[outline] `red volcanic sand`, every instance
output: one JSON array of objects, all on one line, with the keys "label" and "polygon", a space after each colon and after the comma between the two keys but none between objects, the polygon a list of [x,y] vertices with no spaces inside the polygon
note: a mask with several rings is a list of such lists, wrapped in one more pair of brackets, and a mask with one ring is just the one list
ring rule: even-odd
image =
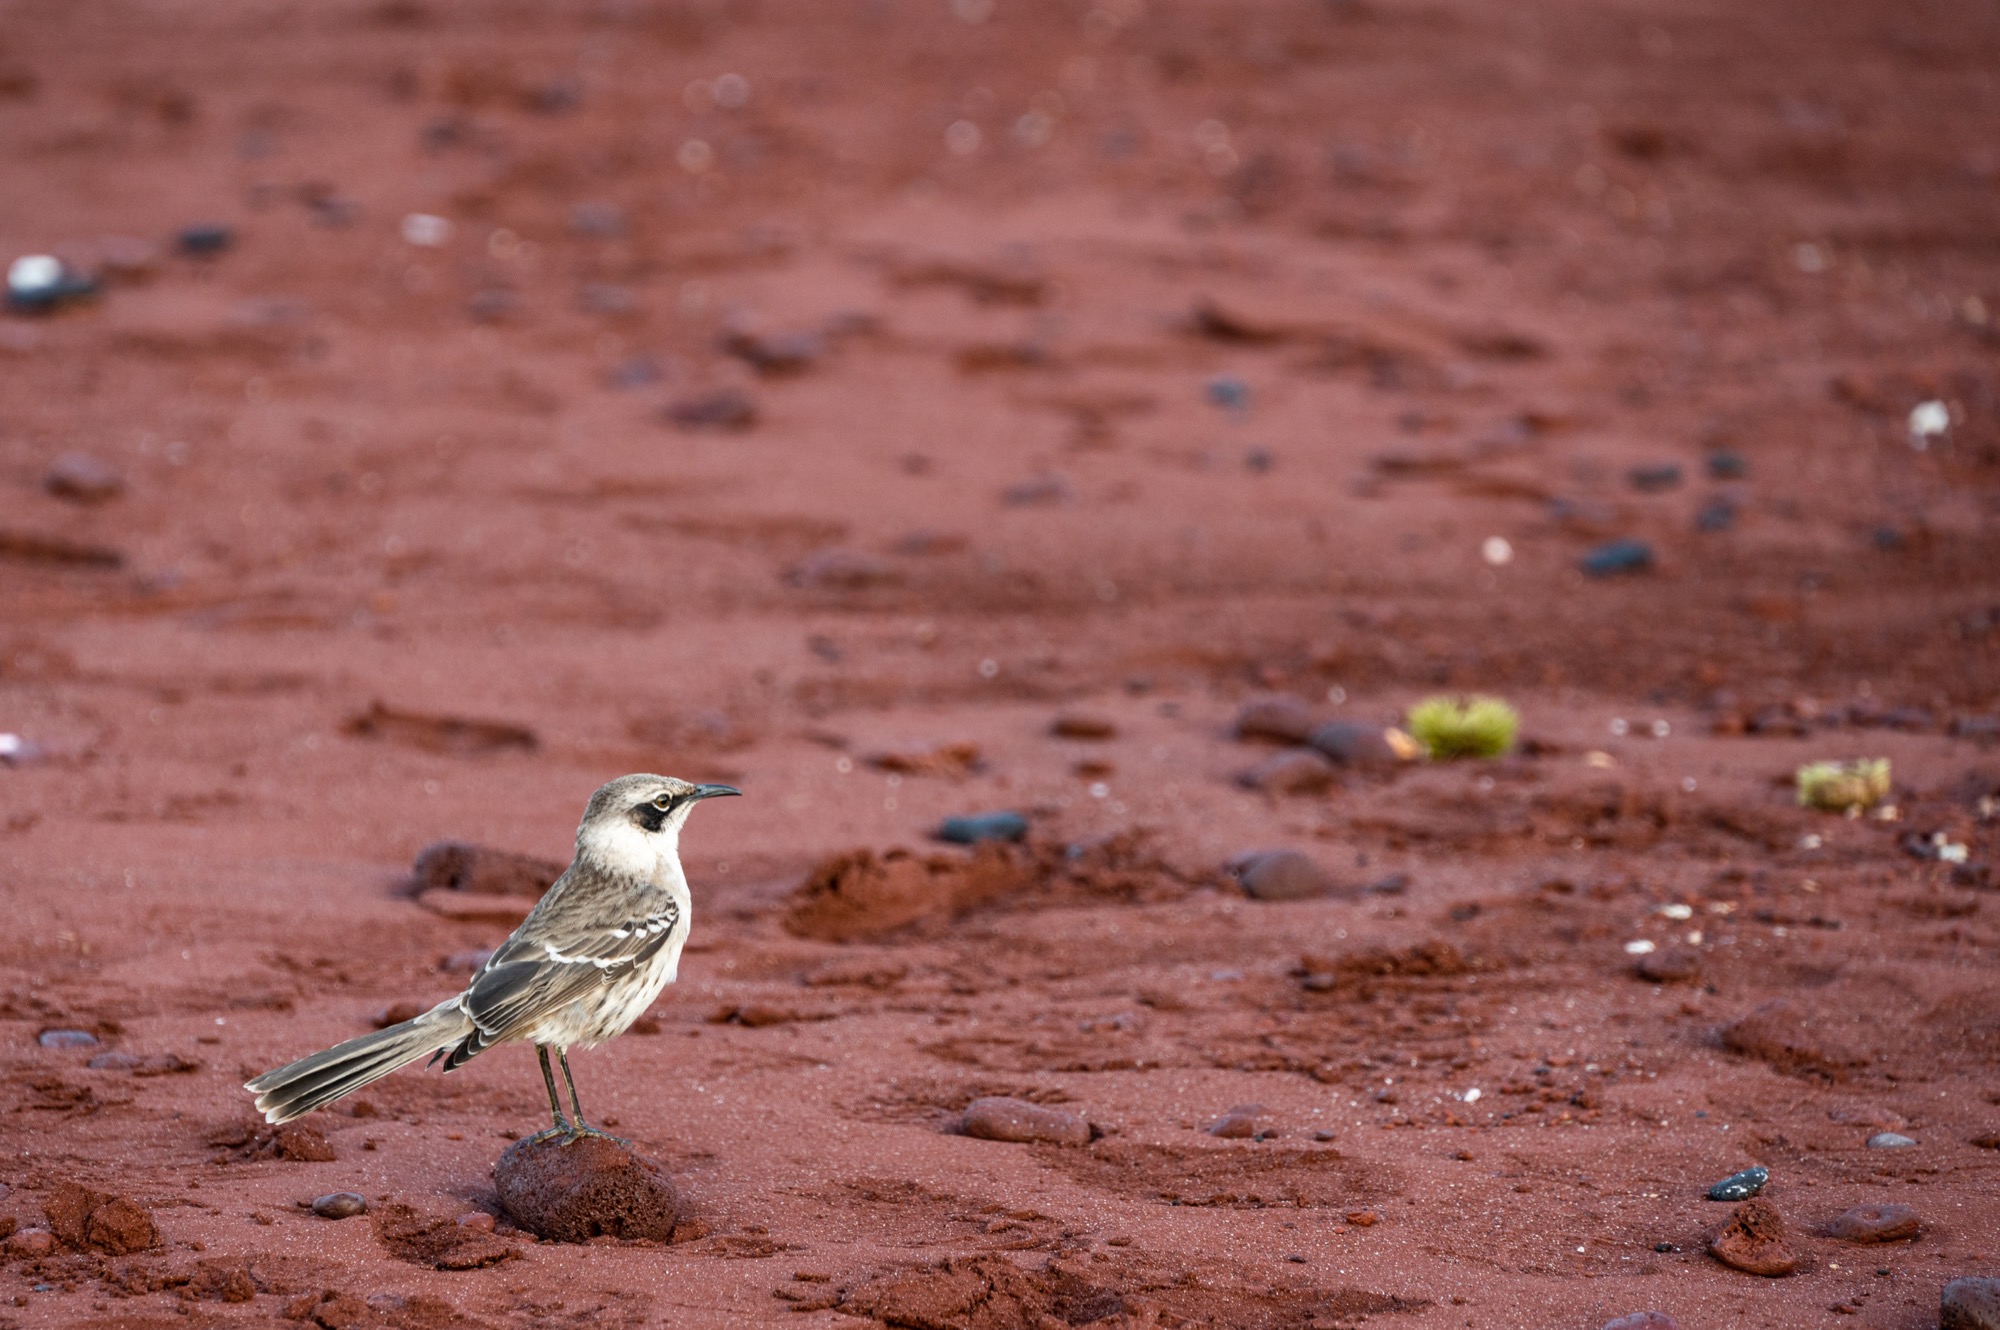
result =
[{"label": "red volcanic sand", "polygon": [[[94,299],[0,317],[0,734],[0,874],[8,920],[0,995],[0,1306],[20,1326],[675,1324],[1596,1326],[1647,1309],[1685,1325],[1924,1324],[1948,1279],[2000,1273],[2000,931],[2000,156],[2000,28],[1990,7],[1396,0],[1246,5],[1213,0],[516,5],[360,0],[342,5],[14,6],[0,42],[0,259],[47,252],[98,283]],[[497,1217],[496,1156],[549,1119],[532,1054],[502,1047],[449,1076],[413,1067],[282,1133],[254,1123],[245,1078],[449,995],[527,907],[596,785],[636,769],[739,785],[687,830],[696,927],[680,979],[631,1037],[572,1059],[588,1116],[658,1161],[679,1194],[673,1242],[538,1243]],[[1431,692],[1499,694],[1523,716],[1517,751],[1493,762],[1405,762],[1391,728]],[[1714,1180],[1763,1164],[1799,1273],[1765,1281],[1709,1258]],[[1890,758],[1893,816],[1801,810],[1789,782],[1803,762]],[[1027,842],[969,850],[926,839],[950,814],[1025,814]],[[1903,1205],[1921,1236],[1862,1250],[1827,1233],[1832,1215]],[[1062,1126],[1053,1140],[989,1140],[960,1128],[985,1122],[1009,1099]],[[1229,866],[1258,851],[1296,870],[1252,900]],[[361,1193],[366,1216],[322,1219],[311,1200]]]}]

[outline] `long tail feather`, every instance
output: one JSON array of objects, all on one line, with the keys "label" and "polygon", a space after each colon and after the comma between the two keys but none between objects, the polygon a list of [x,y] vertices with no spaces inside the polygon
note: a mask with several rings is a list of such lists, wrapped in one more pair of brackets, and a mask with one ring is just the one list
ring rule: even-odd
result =
[{"label": "long tail feather", "polygon": [[271,1124],[282,1123],[304,1115],[424,1057],[462,1041],[474,1028],[472,1022],[450,1001],[414,1019],[358,1037],[266,1073],[246,1083],[245,1088],[256,1095],[256,1106]]}]

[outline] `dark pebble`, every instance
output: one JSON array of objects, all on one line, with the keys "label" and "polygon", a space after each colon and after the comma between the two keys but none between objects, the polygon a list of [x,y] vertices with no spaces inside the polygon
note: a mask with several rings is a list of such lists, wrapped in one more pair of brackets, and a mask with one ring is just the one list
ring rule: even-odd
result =
[{"label": "dark pebble", "polygon": [[1668,1314],[1656,1311],[1648,1310],[1623,1315],[1605,1323],[1601,1330],[1678,1330],[1677,1322]]},{"label": "dark pebble", "polygon": [[1709,477],[1718,480],[1733,480],[1743,478],[1747,473],[1747,461],[1740,453],[1726,449],[1718,449],[1707,453],[1706,466]]},{"label": "dark pebble", "polygon": [[1252,393],[1250,385],[1243,379],[1237,376],[1224,374],[1213,377],[1206,383],[1205,394],[1210,403],[1221,409],[1240,415],[1246,413],[1250,405]]},{"label": "dark pebble", "polygon": [[1735,526],[1738,513],[1736,505],[1729,500],[1718,498],[1705,503],[1697,512],[1695,520],[1696,529],[1701,532],[1712,533],[1730,530]]},{"label": "dark pebble", "polygon": [[1677,463],[1660,463],[1634,467],[1628,473],[1628,482],[1637,490],[1647,493],[1664,492],[1678,487],[1683,481],[1683,468]]},{"label": "dark pebble", "polygon": [[96,504],[112,500],[124,491],[124,481],[122,475],[104,462],[87,454],[68,452],[57,457],[44,474],[42,484],[45,491],[56,497],[82,504]]},{"label": "dark pebble", "polygon": [[181,229],[176,238],[176,246],[184,254],[200,257],[209,257],[220,254],[233,246],[235,239],[234,228],[220,224],[197,224]]},{"label": "dark pebble", "polygon": [[1028,820],[1022,814],[1008,810],[947,817],[933,833],[936,839],[958,844],[975,844],[987,841],[1022,841],[1028,832]]},{"label": "dark pebble", "polygon": [[622,389],[640,388],[659,382],[664,376],[664,370],[655,358],[644,354],[626,359],[613,369],[608,377],[611,386]]},{"label": "dark pebble", "polygon": [[120,1050],[115,1050],[93,1056],[86,1064],[87,1069],[113,1071],[133,1071],[140,1067],[143,1061],[138,1055]]},{"label": "dark pebble", "polygon": [[467,303],[467,312],[476,322],[493,323],[504,321],[518,311],[522,302],[517,293],[503,288],[489,287],[476,292]]},{"label": "dark pebble", "polygon": [[1071,712],[1059,715],[1051,724],[1051,734],[1056,737],[1081,740],[1106,740],[1116,737],[1117,731],[1115,723],[1104,717],[1088,713]]},{"label": "dark pebble", "polygon": [[73,1029],[47,1029],[39,1033],[37,1041],[42,1048],[61,1050],[99,1047],[101,1041],[88,1031]]},{"label": "dark pebble", "polygon": [[1009,1097],[996,1096],[977,1099],[967,1106],[960,1122],[960,1130],[966,1135],[980,1139],[1016,1143],[1048,1143],[1080,1145],[1089,1143],[1091,1132],[1087,1120],[1074,1113]]},{"label": "dark pebble", "polygon": [[1246,451],[1244,459],[1245,468],[1255,474],[1267,474],[1275,467],[1276,461],[1274,454],[1268,448],[1252,447]]},{"label": "dark pebble", "polygon": [[732,431],[747,430],[755,424],[757,417],[756,405],[748,395],[737,389],[723,389],[711,393],[680,399],[666,408],[665,415],[670,422],[683,429],[694,430],[706,429]]},{"label": "dark pebble", "polygon": [[1882,1132],[1869,1137],[1866,1143],[1867,1147],[1873,1149],[1897,1149],[1914,1147],[1919,1143],[1914,1139],[1897,1132]]},{"label": "dark pebble", "polygon": [[1334,887],[1333,881],[1314,861],[1296,850],[1279,849],[1252,852],[1239,857],[1229,865],[1246,894],[1255,900],[1272,901],[1307,899],[1325,895]]},{"label": "dark pebble", "polygon": [[1965,1277],[1949,1281],[1942,1290],[1939,1323],[1940,1330],[2000,1330],[2000,1279],[1981,1277]]},{"label": "dark pebble", "polygon": [[364,1196],[351,1192],[337,1192],[320,1196],[312,1202],[311,1209],[317,1215],[325,1219],[339,1220],[358,1216],[366,1212],[367,1204]]},{"label": "dark pebble", "polygon": [[785,332],[757,333],[735,330],[724,333],[720,339],[721,349],[751,365],[760,374],[775,377],[803,373],[821,357],[824,347],[823,341],[818,334],[807,332]]},{"label": "dark pebble", "polygon": [[1826,1235],[1839,1240],[1859,1244],[1885,1243],[1917,1238],[1922,1230],[1921,1218],[1913,1208],[1898,1204],[1874,1204],[1849,1209],[1828,1222],[1825,1229]]},{"label": "dark pebble", "polygon": [[574,1139],[524,1137],[505,1150],[494,1169],[495,1186],[502,1206],[515,1223],[540,1238],[579,1243],[598,1237],[668,1241],[672,1238],[678,1202],[677,1191],[661,1165],[604,1136],[585,1136]]},{"label": "dark pebble", "polygon": [[1234,734],[1238,739],[1274,741],[1289,744],[1304,744],[1313,736],[1315,724],[1313,713],[1302,700],[1289,695],[1277,694],[1248,700],[1240,709],[1234,724]]},{"label": "dark pebble", "polygon": [[1034,477],[1007,487],[1002,493],[1002,501],[1009,506],[1042,506],[1066,503],[1074,498],[1074,489],[1066,479],[1059,475],[1050,474]]},{"label": "dark pebble", "polygon": [[1892,527],[1881,527],[1874,530],[1872,537],[1873,544],[1879,550],[1891,552],[1903,550],[1908,543],[1906,536],[1900,529]]},{"label": "dark pebble", "polygon": [[1333,721],[1313,731],[1309,742],[1313,748],[1340,765],[1360,767],[1388,767],[1402,764],[1406,759],[1389,740],[1387,728],[1383,726],[1341,721]]},{"label": "dark pebble", "polygon": [[1318,793],[1327,789],[1333,782],[1337,770],[1331,760],[1315,749],[1300,748],[1277,753],[1239,774],[1237,783],[1246,788],[1277,795]]},{"label": "dark pebble", "polygon": [[1761,1166],[1754,1166],[1733,1174],[1713,1184],[1706,1193],[1708,1199],[1715,1201],[1733,1202],[1745,1200],[1759,1193],[1769,1181],[1769,1170]]},{"label": "dark pebble", "polygon": [[572,234],[589,238],[608,239],[620,237],[626,232],[626,215],[617,205],[603,202],[585,202],[573,206],[569,216],[569,228]]},{"label": "dark pebble", "polygon": [[1616,540],[1597,546],[1582,559],[1579,566],[1587,576],[1602,577],[1637,573],[1649,570],[1654,566],[1654,551],[1648,543],[1637,540]]}]

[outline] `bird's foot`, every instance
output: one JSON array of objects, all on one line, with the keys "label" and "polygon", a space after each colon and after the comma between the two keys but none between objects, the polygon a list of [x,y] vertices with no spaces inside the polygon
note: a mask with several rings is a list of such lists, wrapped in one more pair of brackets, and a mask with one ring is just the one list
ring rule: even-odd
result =
[{"label": "bird's foot", "polygon": [[580,1121],[571,1127],[563,1143],[570,1144],[585,1137],[592,1137],[607,1140],[625,1149],[631,1149],[631,1142],[625,1138],[619,1137],[592,1127],[586,1123]]},{"label": "bird's foot", "polygon": [[561,1120],[555,1125],[536,1133],[525,1141],[531,1146],[552,1140],[559,1140],[565,1143],[575,1138],[576,1128],[566,1120]]}]

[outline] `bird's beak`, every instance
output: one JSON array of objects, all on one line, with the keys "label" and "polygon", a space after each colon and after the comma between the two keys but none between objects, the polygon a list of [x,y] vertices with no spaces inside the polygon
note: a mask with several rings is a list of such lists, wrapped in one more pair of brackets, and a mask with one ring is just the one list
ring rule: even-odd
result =
[{"label": "bird's beak", "polygon": [[697,801],[724,796],[740,796],[742,792],[734,787],[721,784],[702,784],[696,786],[692,794],[692,798]]}]

